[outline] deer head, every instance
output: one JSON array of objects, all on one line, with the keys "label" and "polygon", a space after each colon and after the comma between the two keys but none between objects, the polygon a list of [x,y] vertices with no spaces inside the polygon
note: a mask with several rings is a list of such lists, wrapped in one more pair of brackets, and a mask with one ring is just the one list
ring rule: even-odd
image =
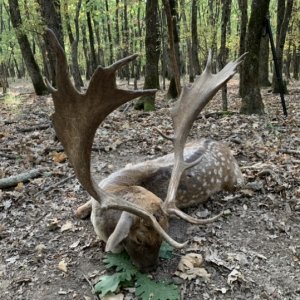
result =
[{"label": "deer head", "polygon": [[[168,216],[176,215],[192,223],[203,224],[213,221],[215,218],[207,220],[198,220],[186,215],[176,207],[175,199],[180,179],[184,171],[199,163],[202,157],[191,162],[184,161],[183,151],[189,131],[195,119],[203,108],[223,84],[227,82],[236,72],[236,68],[242,62],[242,57],[236,61],[228,64],[218,73],[214,75],[211,72],[211,55],[209,55],[206,68],[203,74],[198,77],[191,88],[185,87],[176,106],[172,112],[172,116],[175,132],[174,137],[170,138],[174,143],[175,155],[175,162],[168,190],[167,197],[164,203],[157,197],[149,191],[137,186],[124,189],[105,189],[97,185],[91,174],[90,158],[92,145],[95,133],[98,127],[108,114],[121,105],[137,97],[154,94],[156,90],[131,91],[118,89],[116,85],[116,71],[126,64],[135,59],[138,55],[132,55],[120,60],[106,68],[98,67],[91,78],[90,83],[85,93],[80,93],[74,86],[69,78],[67,62],[64,52],[53,32],[48,28],[46,32],[51,46],[56,55],[57,61],[56,66],[57,70],[56,74],[57,89],[55,89],[47,82],[48,87],[51,91],[55,108],[53,119],[54,128],[60,141],[63,145],[66,153],[78,179],[82,185],[98,204],[96,210],[100,210],[106,224],[110,225],[105,233],[107,243],[106,250],[116,250],[120,244],[125,248],[137,265],[146,270],[157,261],[160,244],[163,239],[176,248],[182,248],[187,243],[178,243],[166,233]],[[117,218],[109,213],[116,210],[121,211]],[[98,233],[103,236],[103,231]]]}]

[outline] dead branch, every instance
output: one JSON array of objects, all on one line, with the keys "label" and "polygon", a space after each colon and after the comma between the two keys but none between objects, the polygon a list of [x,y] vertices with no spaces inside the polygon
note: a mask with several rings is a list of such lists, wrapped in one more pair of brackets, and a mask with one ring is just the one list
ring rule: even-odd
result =
[{"label": "dead branch", "polygon": [[40,176],[43,170],[44,169],[39,168],[38,169],[34,169],[17,175],[8,177],[6,178],[0,179],[0,189],[3,189],[15,186],[19,183],[21,182],[25,182],[29,181],[29,180]]},{"label": "dead branch", "polygon": [[300,155],[300,151],[288,149],[279,149],[278,151],[281,153],[295,155]]},{"label": "dead branch", "polygon": [[48,128],[52,125],[48,124],[40,124],[42,125],[38,125],[24,128],[18,128],[17,127],[18,131],[23,132],[27,132],[36,131],[49,129]]},{"label": "dead branch", "polygon": [[10,159],[16,159],[17,157],[17,156],[10,154],[2,152],[0,152],[0,156],[3,157]]},{"label": "dead branch", "polygon": [[76,178],[75,177],[75,175],[72,175],[65,178],[58,182],[51,185],[39,192],[34,195],[36,197],[40,195],[48,192],[52,190],[58,186],[64,183],[70,179]]}]

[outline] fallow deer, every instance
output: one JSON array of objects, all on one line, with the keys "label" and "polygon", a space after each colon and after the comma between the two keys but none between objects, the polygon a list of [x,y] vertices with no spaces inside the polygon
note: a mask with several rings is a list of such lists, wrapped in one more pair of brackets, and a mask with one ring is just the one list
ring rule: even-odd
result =
[{"label": "fallow deer", "polygon": [[236,69],[242,61],[242,56],[234,62],[229,63],[217,74],[211,74],[211,55],[209,55],[205,71],[195,81],[192,86],[184,88],[176,105],[171,112],[174,128],[174,137],[165,137],[173,141],[175,153],[135,165],[128,166],[105,179],[98,186],[92,176],[90,159],[93,140],[96,130],[105,117],[119,106],[139,96],[153,94],[156,90],[133,91],[117,89],[116,84],[116,71],[129,62],[135,59],[136,55],[129,56],[106,68],[98,67],[93,75],[86,93],[78,92],[69,78],[67,62],[64,52],[53,32],[47,28],[46,34],[57,58],[56,74],[57,90],[47,83],[52,93],[55,109],[53,116],[53,124],[58,137],[62,143],[79,181],[93,199],[78,209],[77,214],[82,217],[92,208],[91,219],[97,235],[106,242],[106,251],[118,251],[125,248],[134,263],[143,271],[147,272],[156,267],[161,243],[163,239],[177,248],[185,247],[186,243],[178,243],[166,233],[169,217],[175,215],[195,224],[205,224],[218,218],[221,214],[210,219],[200,220],[187,215],[179,209],[201,202],[215,192],[225,189],[230,190],[242,183],[243,178],[236,161],[227,147],[221,143],[204,139],[185,145],[190,128],[202,109],[223,85],[236,73]]}]

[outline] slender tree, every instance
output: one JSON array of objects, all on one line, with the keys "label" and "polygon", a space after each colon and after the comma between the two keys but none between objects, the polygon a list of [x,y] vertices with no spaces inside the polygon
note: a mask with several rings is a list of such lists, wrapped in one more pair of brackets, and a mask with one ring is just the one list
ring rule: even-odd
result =
[{"label": "slender tree", "polygon": [[[247,31],[248,15],[248,0],[238,0],[238,3],[241,15],[240,18],[240,33],[239,38],[240,36],[239,47],[239,56],[246,52],[246,35]],[[243,72],[240,72],[240,81],[243,81]],[[239,88],[239,94],[242,95],[242,93],[241,89],[242,85],[240,85]],[[240,69],[241,71],[241,66]]]},{"label": "slender tree", "polygon": [[[229,50],[226,46],[226,38],[228,25],[230,22],[231,4],[231,0],[224,0],[222,4],[222,13],[221,34],[221,43],[219,57],[219,68],[222,69],[226,64],[228,58],[228,54]],[[227,85],[225,84],[222,88],[222,107],[224,111],[228,110],[227,89]]]},{"label": "slender tree", "polygon": [[[64,48],[64,42],[62,26],[62,22],[60,12],[60,0],[55,0],[51,1],[45,0],[38,0],[39,5],[42,18],[43,18],[45,25],[53,31],[57,37],[62,47]],[[56,86],[56,81],[55,60],[55,56],[52,52],[52,50],[45,35],[44,40],[45,46],[47,50],[51,78],[49,78],[52,82],[52,86]]]},{"label": "slender tree", "polygon": [[[158,65],[160,54],[159,26],[158,9],[158,0],[147,0],[146,5],[146,14],[145,18],[146,24],[146,28],[145,47],[146,53],[145,76],[144,89],[159,89],[159,80]],[[151,96],[145,96],[140,99],[135,108],[143,109],[146,111],[151,111],[155,109],[155,95]]]},{"label": "slender tree", "polygon": [[[279,72],[283,73],[282,72],[283,64],[283,51],[285,43],[288,27],[292,12],[293,5],[294,1],[292,0],[278,0],[277,18],[276,51],[277,56],[277,60],[279,67]],[[279,92],[279,87],[275,72],[273,72],[273,77],[272,82],[273,90],[274,94]]]},{"label": "slender tree", "polygon": [[192,55],[192,64],[193,68],[192,81],[196,75],[200,75],[201,73],[201,69],[198,55],[199,49],[198,32],[197,19],[197,15],[198,5],[197,0],[192,0],[191,20],[191,27],[192,43],[191,47]]},{"label": "slender tree", "polygon": [[74,35],[71,28],[71,23],[68,11],[68,6],[66,2],[65,3],[65,11],[66,25],[70,43],[71,47],[72,62],[72,66],[71,71],[74,79],[75,85],[78,90],[80,90],[83,85],[83,82],[81,77],[79,65],[78,60],[78,53],[79,31],[79,15],[82,2],[82,0],[79,0],[76,6],[76,11],[74,20],[75,26],[75,37]]},{"label": "slender tree", "polygon": [[22,56],[26,65],[28,73],[32,81],[35,91],[37,95],[42,95],[48,93],[47,87],[45,85],[39,68],[36,62],[30,46],[29,41],[25,33],[19,29],[22,25],[22,21],[19,6],[18,0],[8,0],[10,15],[12,24],[15,29],[18,42],[21,50]]},{"label": "slender tree", "polygon": [[253,0],[251,8],[251,15],[249,21],[248,27],[248,31],[246,43],[246,50],[248,53],[242,66],[241,70],[242,76],[240,82],[240,89],[242,98],[241,113],[251,114],[255,113],[260,114],[264,113],[264,106],[260,92],[259,81],[259,64],[260,42],[263,30],[264,20],[268,12],[270,0]]},{"label": "slender tree", "polygon": [[170,98],[175,98],[179,95],[181,91],[180,76],[180,66],[179,43],[179,39],[177,19],[177,14],[176,9],[177,5],[176,0],[163,0],[167,21],[168,32],[169,48],[171,58],[173,75],[171,78],[169,87],[168,94]]},{"label": "slender tree", "polygon": [[96,69],[98,64],[97,59],[95,48],[94,32],[92,22],[91,9],[92,11],[90,0],[86,0],[86,11],[87,25],[89,37],[90,55],[90,64],[92,72]]},{"label": "slender tree", "polygon": [[271,86],[271,82],[269,80],[269,38],[265,31],[266,30],[264,30],[260,43],[260,52],[259,71],[259,80],[260,86],[265,87]]}]

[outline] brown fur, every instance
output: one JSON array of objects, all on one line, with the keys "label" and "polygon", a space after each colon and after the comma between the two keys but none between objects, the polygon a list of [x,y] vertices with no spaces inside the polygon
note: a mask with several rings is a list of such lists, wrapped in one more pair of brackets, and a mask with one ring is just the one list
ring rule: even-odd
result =
[{"label": "brown fur", "polygon": [[[201,140],[187,144],[186,149],[185,160],[192,161],[203,155],[203,161],[183,174],[177,195],[176,203],[178,207],[188,207],[198,204],[207,200],[211,194],[223,190],[232,190],[243,183],[243,178],[236,161],[232,155],[230,149],[221,143],[209,140]],[[134,165],[130,165],[112,174],[100,183],[100,187],[117,197],[134,203],[151,213],[155,216],[162,228],[168,229],[168,218],[161,208],[162,200],[166,195],[166,191],[174,159],[171,154],[159,158]],[[126,250],[135,264],[143,271],[147,271],[156,266],[158,257],[159,250],[162,240],[161,236],[144,220],[132,214],[130,220],[131,224],[129,232],[123,240],[111,250],[114,251]],[[115,210],[111,210],[103,211],[97,201],[91,200],[77,209],[77,216],[81,217],[87,216],[90,212],[93,205],[93,210],[91,219],[97,234],[100,238],[106,242],[113,233],[120,219],[122,212]],[[222,168],[222,173],[214,173],[215,170]],[[214,183],[210,180],[214,177]]]}]

